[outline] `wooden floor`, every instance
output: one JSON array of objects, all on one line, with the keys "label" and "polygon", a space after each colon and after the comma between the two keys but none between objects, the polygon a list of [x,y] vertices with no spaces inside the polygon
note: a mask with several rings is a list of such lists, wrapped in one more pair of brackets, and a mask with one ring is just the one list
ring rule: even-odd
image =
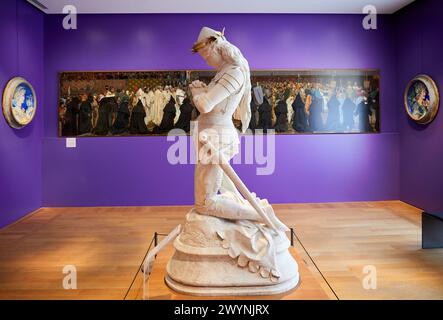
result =
[{"label": "wooden floor", "polygon": [[[15,224],[0,230],[0,299],[118,299],[131,298],[129,289],[142,261],[155,231],[166,233],[184,221],[184,216],[190,207],[102,207],[98,208],[44,208]],[[295,249],[312,268],[316,267],[318,280],[326,279],[322,286],[330,286],[339,299],[443,299],[443,249],[421,250],[421,219],[420,210],[399,201],[385,202],[334,203],[326,204],[296,204],[274,205],[275,211],[288,226],[295,228],[299,241]],[[77,269],[78,290],[63,290],[64,265],[74,265]],[[377,288],[372,290],[363,288],[365,266],[374,266],[377,273]]]}]

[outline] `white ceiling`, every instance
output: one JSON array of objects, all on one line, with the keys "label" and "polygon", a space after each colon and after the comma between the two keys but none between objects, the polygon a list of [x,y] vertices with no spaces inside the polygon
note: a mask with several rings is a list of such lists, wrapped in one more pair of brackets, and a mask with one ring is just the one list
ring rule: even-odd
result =
[{"label": "white ceiling", "polygon": [[77,8],[77,13],[349,13],[351,14],[362,13],[362,8],[369,4],[373,5],[377,8],[377,13],[386,14],[391,14],[415,0],[28,0],[28,2],[38,2],[44,5],[47,9],[39,8],[46,13],[62,13],[63,7],[68,4],[73,5]]}]

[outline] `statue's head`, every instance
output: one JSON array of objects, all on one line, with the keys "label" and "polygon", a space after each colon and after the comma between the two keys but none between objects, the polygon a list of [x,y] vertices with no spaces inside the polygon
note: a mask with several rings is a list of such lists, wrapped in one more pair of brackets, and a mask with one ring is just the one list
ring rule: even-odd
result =
[{"label": "statue's head", "polygon": [[216,68],[225,63],[228,63],[240,65],[247,63],[243,57],[239,49],[228,41],[226,39],[224,35],[224,29],[221,31],[217,31],[207,27],[203,27],[201,30],[198,38],[192,49],[193,54],[198,52],[207,63],[209,65]]},{"label": "statue's head", "polygon": [[216,68],[223,64],[223,59],[220,48],[226,40],[224,36],[224,30],[219,32],[207,27],[203,27],[200,32],[199,36],[192,49],[192,53],[199,53],[202,58],[206,61],[209,66]]}]

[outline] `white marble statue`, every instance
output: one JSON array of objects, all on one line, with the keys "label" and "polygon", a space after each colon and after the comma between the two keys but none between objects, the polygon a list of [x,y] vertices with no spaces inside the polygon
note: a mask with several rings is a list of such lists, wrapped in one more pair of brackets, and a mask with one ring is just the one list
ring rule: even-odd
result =
[{"label": "white marble statue", "polygon": [[249,191],[228,163],[238,152],[239,138],[232,120],[235,111],[242,123],[242,132],[247,129],[250,119],[251,86],[249,65],[239,49],[227,41],[223,33],[204,27],[201,31],[192,52],[198,52],[208,64],[216,69],[217,73],[208,86],[197,80],[190,85],[193,101],[200,114],[197,120],[197,127],[193,135],[198,157],[195,169],[195,206],[187,215],[183,230],[174,242],[175,252],[167,266],[166,282],[172,289],[184,293],[198,295],[257,295],[282,293],[295,287],[299,282],[298,266],[288,250],[290,244],[285,232],[289,230],[276,216],[271,205],[265,199],[261,199]]}]

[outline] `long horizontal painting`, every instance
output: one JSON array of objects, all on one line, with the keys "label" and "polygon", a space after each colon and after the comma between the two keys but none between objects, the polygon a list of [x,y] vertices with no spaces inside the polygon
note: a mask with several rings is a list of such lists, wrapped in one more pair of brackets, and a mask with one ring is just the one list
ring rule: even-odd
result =
[{"label": "long horizontal painting", "polygon": [[[190,130],[190,123],[198,118],[199,114],[193,103],[188,86],[191,82],[198,79],[208,84],[214,75],[214,71],[182,70],[169,70],[167,71],[136,71],[64,72],[60,74],[60,88],[58,110],[58,134],[63,137],[92,136],[165,135],[173,129],[181,129],[187,134]],[[251,118],[248,133],[273,131],[277,134],[364,133],[376,133],[380,131],[379,75],[378,70],[252,70],[251,75],[252,90],[251,109]],[[235,113],[232,121],[236,127],[241,128],[241,119],[235,119]]]}]

